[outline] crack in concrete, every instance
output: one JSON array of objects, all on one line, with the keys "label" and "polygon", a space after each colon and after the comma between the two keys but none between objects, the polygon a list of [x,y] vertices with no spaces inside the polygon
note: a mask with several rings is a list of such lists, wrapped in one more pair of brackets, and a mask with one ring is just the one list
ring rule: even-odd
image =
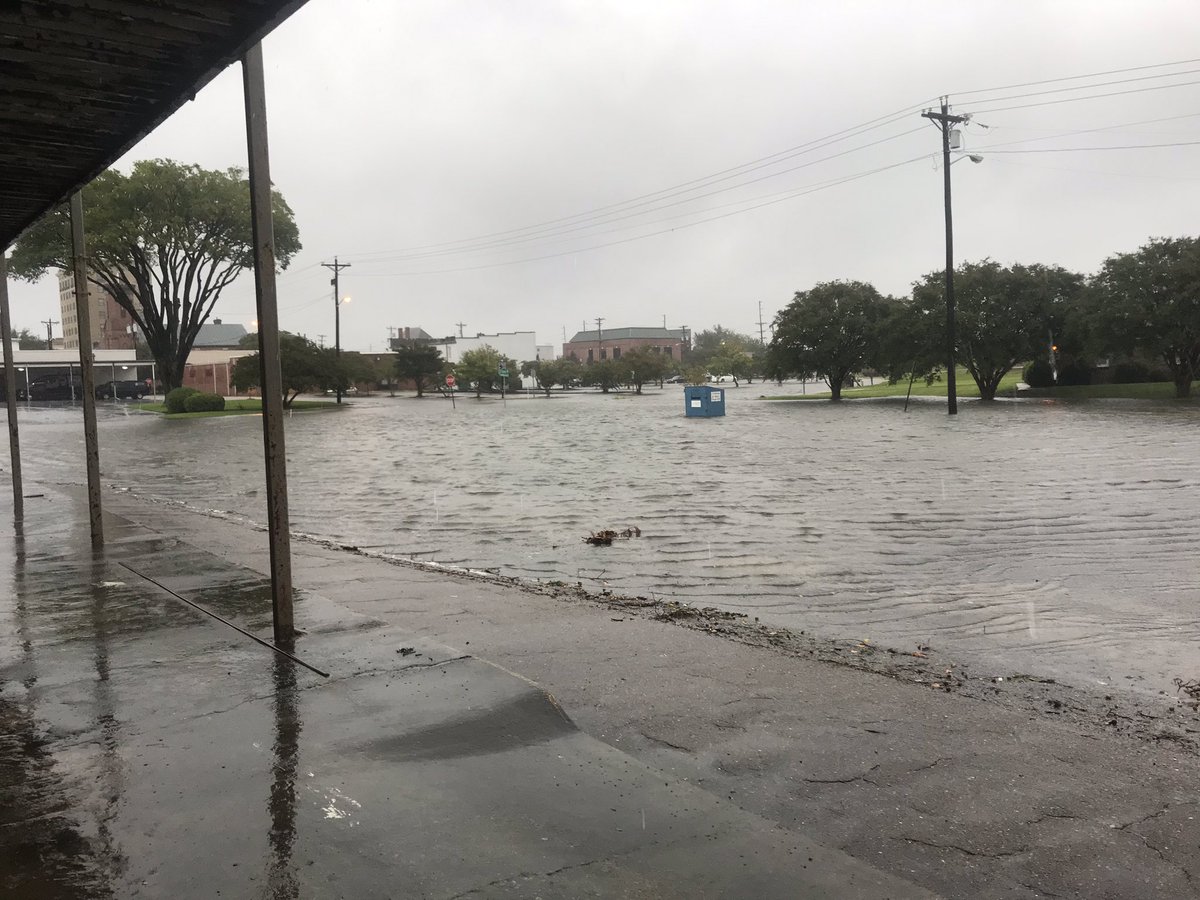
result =
[{"label": "crack in concrete", "polygon": [[801,778],[805,783],[816,784],[847,784],[859,781],[863,781],[878,787],[878,783],[867,777],[871,773],[879,769],[881,765],[877,764],[861,774],[839,778],[826,779],[808,778]]},{"label": "crack in concrete", "polygon": [[599,863],[618,859],[636,852],[640,847],[624,853],[598,859],[594,859],[579,863],[568,864],[547,872],[521,872],[499,878],[484,884],[445,898],[445,900],[456,900],[477,895],[491,887],[506,883],[535,878],[549,878],[568,871],[582,869]]},{"label": "crack in concrete", "polygon": [[679,751],[690,753],[694,753],[695,749],[674,743],[668,740],[654,736],[644,731],[638,731],[644,738],[655,744]]},{"label": "crack in concrete", "polygon": [[934,768],[943,762],[951,761],[952,758],[948,757],[938,757],[932,762],[907,771],[903,774],[907,775],[911,775]]},{"label": "crack in concrete", "polygon": [[1168,857],[1164,851],[1150,841],[1148,837],[1132,827],[1159,817],[1170,811],[1171,807],[1168,806],[1156,813],[1150,814],[1136,821],[1117,827],[1117,830],[1130,834],[1138,838],[1145,847],[1153,852],[1165,863],[1181,872],[1189,886],[1194,886],[1192,873],[1184,864]]},{"label": "crack in concrete", "polygon": [[890,839],[908,842],[940,850],[953,850],[968,856],[992,859],[1000,859],[1031,852],[1031,847],[1023,846],[1010,850],[992,852],[978,851],[954,844],[942,844],[904,835],[891,837]]},{"label": "crack in concrete", "polygon": [[1127,823],[1116,826],[1116,830],[1125,831],[1142,824],[1153,819],[1160,817],[1170,811],[1171,806],[1166,806],[1154,813],[1148,814],[1140,818]]}]

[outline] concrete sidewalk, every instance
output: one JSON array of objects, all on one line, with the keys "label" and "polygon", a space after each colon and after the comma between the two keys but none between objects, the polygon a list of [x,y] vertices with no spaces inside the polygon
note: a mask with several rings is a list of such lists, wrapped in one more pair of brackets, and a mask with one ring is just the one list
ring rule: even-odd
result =
[{"label": "concrete sidewalk", "polygon": [[[945,897],[1167,898],[1197,896],[1200,883],[1200,760],[1187,742],[1200,726],[1196,712],[1180,706],[1121,708],[1120,699],[1034,683],[966,696],[767,648],[747,646],[727,636],[574,597],[557,596],[380,561],[328,546],[296,543],[296,576],[304,591],[520,673],[551,692],[581,731],[663,773],[664,781],[698,787],[788,831],[803,834]],[[244,526],[122,495],[108,499],[109,508],[255,572],[266,572],[266,535]],[[1145,723],[1133,736],[1119,730],[1128,717]],[[935,647],[929,666],[941,669]],[[985,672],[972,680],[991,685]]]},{"label": "concrete sidewalk", "polygon": [[[402,898],[515,897],[745,898],[934,896],[911,881],[827,845],[818,823],[785,825],[741,806],[731,794],[701,784],[672,761],[637,757],[575,724],[590,711],[562,705],[511,654],[501,663],[476,655],[481,642],[462,631],[404,621],[411,596],[426,594],[442,625],[467,602],[444,606],[450,581],[300,544],[299,657],[330,677],[305,669],[179,601],[154,582],[264,637],[270,634],[269,589],[258,571],[260,534],[194,517],[184,541],[170,535],[177,512],[125,502],[138,519],[108,515],[108,548],[95,557],[88,548],[85,510],[76,498],[48,490],[45,498],[30,501],[24,528],[0,539],[0,669],[0,896],[18,898],[138,897]],[[217,546],[201,547],[194,537],[221,533]]]}]

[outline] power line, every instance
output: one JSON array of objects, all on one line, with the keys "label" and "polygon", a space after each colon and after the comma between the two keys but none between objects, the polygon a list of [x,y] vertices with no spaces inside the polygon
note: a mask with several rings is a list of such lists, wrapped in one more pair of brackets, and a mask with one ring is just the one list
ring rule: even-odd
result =
[{"label": "power line", "polygon": [[876,174],[927,159],[930,154],[922,154],[914,157],[853,175],[827,181],[799,190],[780,192],[784,195],[744,208],[644,234],[584,247],[548,254],[494,263],[451,268],[387,273],[362,273],[357,277],[401,277],[421,275],[442,274],[482,270],[540,261],[626,244],[741,214],[854,181]]},{"label": "power line", "polygon": [[[1200,73],[1200,68],[1129,79],[1122,79],[1106,82],[1100,82],[1083,85],[1059,88],[970,101],[976,103],[990,103],[1032,97],[1043,96],[1071,91],[1092,90],[1096,88],[1120,85]],[[1154,87],[1168,88],[1175,85],[1162,85]]]},{"label": "power line", "polygon": [[1200,84],[1200,80],[1172,84],[1152,86],[1121,91],[1110,92],[1080,97],[1072,97],[1004,107],[987,108],[973,112],[975,116],[1019,109],[1025,109],[1118,96],[1122,96],[1160,90],[1182,87],[1186,87]]},{"label": "power line", "polygon": [[[1179,61],[1138,66],[1086,74],[1061,77],[1006,85],[989,88],[954,92],[955,96],[959,97],[967,95],[1014,89],[1068,81],[1080,80],[1139,71],[1200,63],[1200,58],[1194,58]],[[977,100],[976,102],[991,102]]]},{"label": "power line", "polygon": [[1081,152],[1153,149],[1200,145],[1200,140],[1195,141],[1148,144],[1058,148],[995,149],[979,148],[980,152],[986,152],[990,155],[995,154],[1055,153],[1064,152]]},{"label": "power line", "polygon": [[574,214],[529,225],[456,240],[396,249],[355,254],[351,257],[362,262],[366,256],[390,256],[492,239],[563,224],[578,219],[597,216],[645,200],[692,187],[698,187],[733,173],[743,174],[753,168],[777,163],[803,152],[811,152],[842,140],[846,140],[899,121],[904,121],[913,111],[921,109],[923,104],[916,104],[839,131],[751,161],[704,176],[621,201]]},{"label": "power line", "polygon": [[785,169],[702,194],[619,215],[612,213],[596,217],[595,221],[580,223],[572,226],[549,229],[539,233],[458,248],[451,248],[421,253],[413,253],[359,262],[364,265],[420,259],[490,250],[579,232],[689,203],[748,186],[842,157],[854,152],[902,138],[923,130],[919,127]]}]

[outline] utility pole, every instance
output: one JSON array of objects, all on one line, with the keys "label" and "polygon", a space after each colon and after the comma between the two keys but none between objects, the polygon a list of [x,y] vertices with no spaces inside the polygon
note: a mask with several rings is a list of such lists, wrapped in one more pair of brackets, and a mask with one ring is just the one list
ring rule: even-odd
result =
[{"label": "utility pole", "polygon": [[603,340],[601,327],[604,319],[598,316],[595,321],[597,327],[598,353],[598,358],[602,358],[603,350]]},{"label": "utility pole", "polygon": [[765,336],[764,327],[765,323],[762,316],[762,301],[758,301],[758,306],[759,318],[757,323],[760,330],[760,345],[765,347]]},{"label": "utility pole", "polygon": [[321,265],[334,271],[332,280],[335,309],[335,333],[336,387],[336,401],[339,406],[342,402],[342,388],[341,381],[342,375],[340,367],[340,306],[342,302],[339,290],[339,275],[341,269],[350,267],[351,264],[340,264],[336,255],[333,263],[322,263]]},{"label": "utility pole", "polygon": [[59,324],[56,320],[42,320],[42,324],[47,325],[47,341],[46,350],[53,350],[53,344],[52,329],[54,325]]},{"label": "utility pole", "polygon": [[459,330],[459,336],[460,338],[464,337],[464,331],[466,323],[454,323]]},{"label": "utility pole", "polygon": [[319,346],[324,350],[324,342],[326,335],[324,334],[318,334]]},{"label": "utility pole", "polygon": [[953,240],[950,161],[950,136],[952,127],[966,121],[968,117],[949,114],[948,96],[942,96],[939,113],[928,109],[920,115],[935,123],[942,133],[946,246],[945,288],[946,292],[946,346],[948,415],[957,415],[956,374],[956,327],[953,279]]}]

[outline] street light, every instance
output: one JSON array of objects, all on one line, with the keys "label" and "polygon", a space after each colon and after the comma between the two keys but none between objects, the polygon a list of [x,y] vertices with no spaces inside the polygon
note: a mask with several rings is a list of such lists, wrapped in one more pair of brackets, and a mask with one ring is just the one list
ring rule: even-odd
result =
[{"label": "street light", "polygon": [[340,308],[342,305],[350,302],[352,298],[348,296],[338,299],[335,293],[335,359],[337,364],[335,368],[336,384],[336,402],[340,405],[342,401],[342,393],[343,395],[341,380],[342,374],[340,366]]}]

